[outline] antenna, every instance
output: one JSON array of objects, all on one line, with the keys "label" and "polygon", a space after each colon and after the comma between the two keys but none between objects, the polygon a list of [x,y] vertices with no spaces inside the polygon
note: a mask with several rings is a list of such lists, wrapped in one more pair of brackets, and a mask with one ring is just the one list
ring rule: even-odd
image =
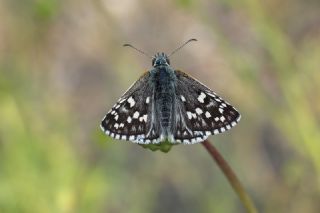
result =
[{"label": "antenna", "polygon": [[146,56],[152,59],[153,57],[150,56],[150,55],[143,51],[137,48],[130,44],[125,44],[122,46],[126,47],[130,47],[141,53]]},{"label": "antenna", "polygon": [[169,57],[185,46],[185,45],[189,43],[189,42],[198,41],[197,39],[193,38],[191,39],[190,39],[177,48],[173,51],[171,52],[173,53],[169,54],[169,56],[167,57]]}]

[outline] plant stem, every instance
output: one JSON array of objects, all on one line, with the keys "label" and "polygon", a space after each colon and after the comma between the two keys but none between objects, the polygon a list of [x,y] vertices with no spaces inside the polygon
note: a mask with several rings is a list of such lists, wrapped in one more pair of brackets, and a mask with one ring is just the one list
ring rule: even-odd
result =
[{"label": "plant stem", "polygon": [[240,199],[247,211],[247,212],[251,213],[255,213],[258,211],[257,210],[249,195],[247,194],[242,185],[235,174],[231,168],[228,164],[220,154],[218,150],[207,140],[206,140],[202,142],[203,147],[204,146],[211,156],[215,161],[223,172],[224,174],[227,178],[232,187],[238,195]]}]

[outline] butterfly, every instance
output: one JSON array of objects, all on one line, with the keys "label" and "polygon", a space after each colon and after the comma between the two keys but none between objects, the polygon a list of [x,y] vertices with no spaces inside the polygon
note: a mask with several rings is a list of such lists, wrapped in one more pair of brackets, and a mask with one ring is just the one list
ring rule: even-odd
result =
[{"label": "butterfly", "polygon": [[[169,56],[186,44],[197,39],[190,39],[174,51],[168,56],[164,53],[157,53],[152,59],[152,69],[141,76],[120,98],[103,119],[100,126],[103,132],[115,139],[131,141],[140,144],[157,144],[164,141],[168,141],[173,144],[192,144],[201,142],[207,139],[211,135],[215,135],[226,131],[232,128],[240,121],[241,115],[235,108],[202,83],[181,71],[173,69],[170,65]],[[124,46],[130,46],[144,54],[146,54],[140,50],[128,44]]]}]

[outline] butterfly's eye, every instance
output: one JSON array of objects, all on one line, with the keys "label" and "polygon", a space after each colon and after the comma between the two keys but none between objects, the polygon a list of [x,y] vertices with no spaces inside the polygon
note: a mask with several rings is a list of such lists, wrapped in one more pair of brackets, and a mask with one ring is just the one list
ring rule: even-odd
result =
[{"label": "butterfly's eye", "polygon": [[165,60],[164,60],[161,58],[156,58],[154,59],[153,59],[152,64],[154,67],[158,67],[157,66],[165,64]]}]

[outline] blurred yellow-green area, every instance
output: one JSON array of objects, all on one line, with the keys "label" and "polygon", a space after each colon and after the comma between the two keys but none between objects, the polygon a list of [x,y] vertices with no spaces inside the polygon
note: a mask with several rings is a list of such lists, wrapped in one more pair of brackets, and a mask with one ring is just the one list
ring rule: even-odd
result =
[{"label": "blurred yellow-green area", "polygon": [[134,213],[191,212],[245,212],[243,206],[222,173],[201,144],[175,146],[167,153],[153,152],[130,142],[117,141],[105,136],[99,127],[100,121],[127,88],[145,71],[151,68],[150,59],[129,48],[123,48],[121,44],[130,43],[151,54],[161,51],[169,53],[189,38],[198,38],[198,42],[191,43],[170,58],[174,68],[183,70],[203,82],[237,108],[242,113],[242,119],[236,127],[226,133],[210,137],[211,141],[230,164],[252,198],[260,212],[288,212],[299,213],[320,212],[320,0],[290,0],[279,1],[243,0],[239,1],[223,0],[176,0],[172,1],[118,0],[3,0],[0,4],[0,212],[126,212]]}]

